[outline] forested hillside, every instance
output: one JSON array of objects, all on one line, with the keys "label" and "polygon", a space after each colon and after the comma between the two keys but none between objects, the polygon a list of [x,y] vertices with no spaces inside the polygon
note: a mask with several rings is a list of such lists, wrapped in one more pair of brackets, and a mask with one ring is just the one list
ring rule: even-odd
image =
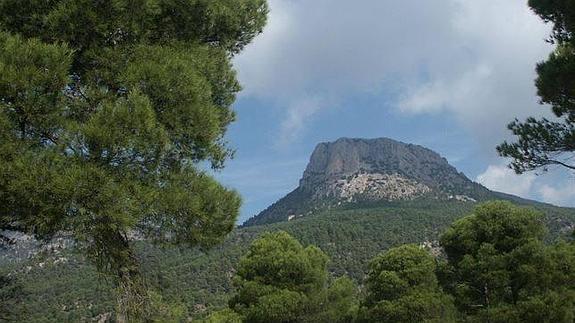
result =
[{"label": "forested hillside", "polygon": [[[138,246],[138,253],[146,265],[143,272],[156,293],[161,297],[163,302],[179,308],[190,316],[200,317],[226,305],[233,292],[232,280],[238,261],[253,240],[264,232],[281,230],[290,233],[305,245],[315,244],[329,256],[328,268],[333,277],[348,275],[358,284],[362,284],[369,260],[383,250],[407,243],[423,244],[437,253],[439,235],[455,220],[471,212],[475,204],[468,202],[422,201],[388,203],[345,209],[339,209],[287,222],[241,228],[232,233],[222,245],[205,252],[197,250],[163,248],[140,242]],[[3,273],[9,273],[9,280],[2,283],[1,296],[7,303],[15,321],[44,322],[86,320],[114,311],[115,299],[112,285],[89,264],[81,255],[67,249],[63,254],[44,253],[21,264],[1,266]],[[547,224],[550,230],[546,241],[569,236],[575,223],[575,210],[539,204],[538,208],[545,212]],[[20,299],[10,299],[15,295]]]}]

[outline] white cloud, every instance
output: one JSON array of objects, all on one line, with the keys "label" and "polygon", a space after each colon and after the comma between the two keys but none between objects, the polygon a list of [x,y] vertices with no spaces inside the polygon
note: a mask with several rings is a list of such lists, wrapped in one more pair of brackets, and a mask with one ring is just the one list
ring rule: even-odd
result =
[{"label": "white cloud", "polygon": [[546,173],[542,176],[539,176],[534,173],[527,173],[520,175],[515,174],[513,171],[504,165],[490,165],[483,173],[477,176],[476,181],[481,184],[492,190],[511,194],[529,199],[534,199],[560,206],[575,207],[575,179],[572,172],[559,168],[553,170],[553,172]]},{"label": "white cloud", "polygon": [[305,98],[299,101],[293,102],[287,112],[287,116],[281,124],[279,139],[276,144],[281,147],[295,141],[301,134],[305,126],[317,111],[326,106],[326,100],[318,97],[311,97],[309,98]]},{"label": "white cloud", "polygon": [[459,103],[462,103],[479,94],[474,91],[481,90],[476,85],[489,82],[489,78],[493,73],[492,69],[488,66],[484,65],[479,65],[472,70],[468,71],[458,79],[453,81],[448,81],[437,79],[430,83],[422,84],[407,92],[407,96],[399,102],[399,107],[402,111],[415,113],[434,112],[440,111],[446,109],[451,109]]},{"label": "white cloud", "polygon": [[496,191],[515,195],[526,198],[529,198],[536,176],[533,174],[529,174],[517,175],[509,168],[503,165],[489,165],[485,172],[477,176],[476,181],[481,184],[490,189]]},{"label": "white cloud", "polygon": [[574,206],[575,196],[575,183],[571,182],[559,187],[545,184],[540,187],[538,191],[544,201],[553,204],[563,206]]},{"label": "white cloud", "polygon": [[545,58],[551,47],[542,40],[548,35],[548,27],[541,23],[537,17],[532,14],[523,1],[479,1],[457,0],[459,8],[452,21],[455,43],[450,45],[454,55],[452,69],[439,65],[430,65],[431,75],[428,82],[416,85],[402,102],[401,109],[416,112],[435,112],[441,109],[453,114],[490,149],[507,135],[505,124],[515,117],[544,114],[546,110],[538,106],[532,79],[536,77],[534,69],[535,63]]},{"label": "white cloud", "polygon": [[[504,125],[515,117],[540,114],[546,110],[538,107],[533,84],[535,63],[545,58],[551,47],[543,41],[549,33],[549,28],[530,12],[525,1],[478,0],[364,0],[360,2],[337,0],[270,0],[271,11],[269,24],[263,34],[236,59],[240,79],[244,86],[243,96],[255,97],[277,107],[286,109],[283,137],[280,141],[287,143],[298,138],[297,133],[306,129],[302,120],[351,96],[358,95],[376,95],[383,89],[397,97],[397,109],[409,113],[451,113],[486,147],[490,149],[508,134]],[[308,103],[318,97],[330,99],[330,104],[317,105]]]}]

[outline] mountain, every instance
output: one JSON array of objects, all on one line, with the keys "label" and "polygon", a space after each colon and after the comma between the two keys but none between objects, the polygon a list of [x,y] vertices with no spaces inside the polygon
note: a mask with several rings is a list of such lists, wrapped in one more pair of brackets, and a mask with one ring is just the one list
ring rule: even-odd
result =
[{"label": "mountain", "polygon": [[363,139],[341,138],[334,142],[318,144],[313,153],[297,188],[243,225],[247,226],[286,221],[320,212],[326,209],[360,203],[406,201],[419,199],[456,200],[473,202],[497,198],[505,198],[503,194],[492,192],[483,186],[468,179],[465,175],[449,164],[447,160],[435,152],[422,146],[404,143],[387,138]]}]

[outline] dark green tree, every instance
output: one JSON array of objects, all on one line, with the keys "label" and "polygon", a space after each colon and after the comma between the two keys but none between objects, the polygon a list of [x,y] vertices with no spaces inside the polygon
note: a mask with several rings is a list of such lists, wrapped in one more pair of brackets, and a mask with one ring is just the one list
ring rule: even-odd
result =
[{"label": "dark green tree", "polygon": [[351,280],[342,277],[329,285],[327,268],[328,258],[321,250],[313,246],[304,247],[296,240],[284,231],[274,233],[267,233],[253,242],[245,256],[240,260],[236,277],[237,293],[230,301],[230,308],[234,313],[228,310],[217,313],[208,320],[212,322],[233,322],[239,318],[244,322],[348,322],[353,319],[353,313],[355,302],[355,287]]},{"label": "dark green tree", "polygon": [[319,304],[315,304],[316,307],[321,309],[321,310],[308,316],[305,321],[314,322],[340,322],[344,323],[353,322],[356,318],[359,307],[357,296],[357,288],[354,282],[348,277],[344,277],[346,276],[335,279],[321,297],[317,298],[315,302],[319,301]]},{"label": "dark green tree", "polygon": [[431,254],[417,245],[405,245],[393,248],[376,257],[372,260],[366,282],[366,290],[367,294],[360,310],[359,321],[367,322],[453,322],[455,318],[455,311],[452,299],[439,288],[438,282],[435,272],[437,262]]},{"label": "dark green tree", "polygon": [[5,272],[0,272],[0,322],[18,321],[18,316],[14,311],[15,305],[21,302],[24,295],[21,284],[15,278],[8,276]]},{"label": "dark green tree", "polygon": [[501,156],[512,158],[511,167],[518,173],[539,169],[547,170],[549,166],[557,165],[571,169],[575,169],[575,165],[571,161],[575,147],[575,77],[575,40],[574,36],[575,26],[575,4],[570,0],[530,0],[529,5],[534,12],[542,18],[545,22],[553,24],[553,32],[549,41],[557,45],[555,50],[547,60],[538,64],[536,85],[541,103],[549,105],[557,118],[556,120],[528,118],[524,123],[516,120],[509,124],[508,128],[518,137],[516,142],[505,142],[496,148]]},{"label": "dark green tree", "polygon": [[225,188],[199,169],[198,164],[207,160],[217,170],[231,154],[223,138],[227,127],[235,118],[231,106],[240,88],[230,60],[263,29],[266,19],[267,9],[265,0],[122,0],[106,1],[84,0],[0,0],[0,227],[24,231],[46,239],[58,231],[71,232],[99,269],[115,277],[119,290],[119,319],[140,321],[148,317],[149,299],[130,236],[137,231],[160,242],[206,246],[219,242],[234,226],[240,202],[236,193]]},{"label": "dark green tree", "polygon": [[542,241],[545,231],[540,213],[530,209],[517,207],[507,202],[490,202],[478,206],[473,214],[455,222],[441,238],[441,244],[447,253],[449,265],[443,268],[442,281],[445,287],[455,297],[457,308],[467,316],[469,321],[488,322],[572,322],[575,317],[575,249],[573,245],[562,242],[547,247]]},{"label": "dark green tree", "polygon": [[228,308],[228,309],[221,310],[216,312],[211,315],[205,320],[204,319],[204,323],[242,323],[243,321],[243,317],[239,314]]}]

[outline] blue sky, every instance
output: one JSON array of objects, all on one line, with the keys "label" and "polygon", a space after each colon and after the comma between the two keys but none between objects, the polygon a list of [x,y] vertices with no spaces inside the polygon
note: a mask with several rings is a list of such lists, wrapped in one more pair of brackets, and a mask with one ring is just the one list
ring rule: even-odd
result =
[{"label": "blue sky", "polygon": [[505,167],[505,162],[495,154],[495,145],[510,137],[505,125],[515,117],[548,115],[549,109],[538,105],[533,84],[535,63],[546,57],[552,49],[544,40],[550,29],[529,11],[524,0],[474,0],[368,0],[356,1],[332,0],[270,0],[271,13],[267,28],[234,62],[244,89],[234,105],[239,118],[230,128],[226,138],[237,154],[216,177],[229,187],[237,189],[244,198],[240,222],[254,215],[296,187],[316,143],[344,137],[387,137],[428,147],[438,152],[469,177],[493,189],[560,205],[575,205],[575,182],[570,174],[557,170],[539,176],[532,174],[517,176]]}]

